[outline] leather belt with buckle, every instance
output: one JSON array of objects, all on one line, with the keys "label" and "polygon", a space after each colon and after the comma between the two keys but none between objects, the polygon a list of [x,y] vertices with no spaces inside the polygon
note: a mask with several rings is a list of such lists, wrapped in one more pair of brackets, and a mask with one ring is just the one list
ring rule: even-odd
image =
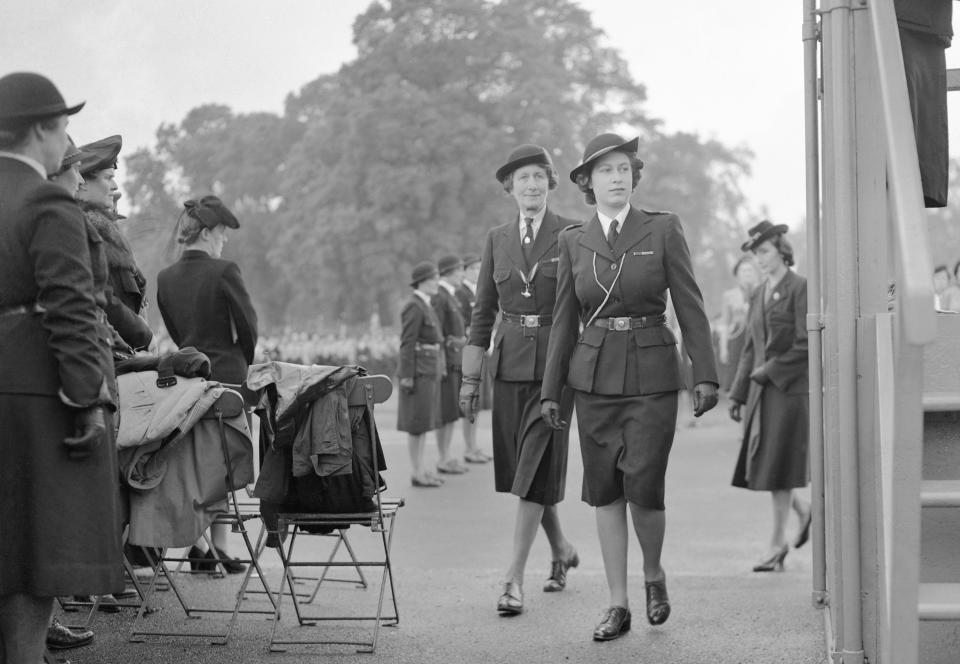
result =
[{"label": "leather belt with buckle", "polygon": [[503,312],[501,317],[505,322],[518,324],[522,327],[529,328],[535,328],[543,326],[547,326],[552,324],[552,315],[546,314],[541,315],[535,314],[515,314]]},{"label": "leather belt with buckle", "polygon": [[594,323],[595,326],[601,327],[616,331],[624,331],[634,329],[656,327],[663,326],[666,321],[665,315],[635,317],[614,317],[597,319]]}]

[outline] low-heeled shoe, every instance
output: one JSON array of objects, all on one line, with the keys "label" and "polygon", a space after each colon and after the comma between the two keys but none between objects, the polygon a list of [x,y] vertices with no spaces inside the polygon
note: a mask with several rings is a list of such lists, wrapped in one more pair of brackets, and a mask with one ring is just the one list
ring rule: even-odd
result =
[{"label": "low-heeled shoe", "polygon": [[645,582],[646,598],[646,607],[648,620],[651,625],[659,625],[665,623],[671,613],[671,607],[666,587],[666,578],[660,581]]},{"label": "low-heeled shoe", "polygon": [[460,464],[457,460],[453,459],[445,463],[437,463],[437,472],[445,474],[464,474],[470,469]]},{"label": "low-heeled shoe", "polygon": [[576,568],[579,564],[579,557],[576,551],[567,559],[554,561],[551,562],[551,572],[543,587],[544,592],[557,592],[561,591],[565,588],[567,571],[571,568]]},{"label": "low-heeled shoe", "polygon": [[522,589],[516,582],[508,581],[503,584],[503,591],[498,600],[497,609],[502,615],[517,615],[522,613],[523,609],[523,602]]},{"label": "low-heeled shoe", "polygon": [[601,621],[596,627],[593,633],[593,639],[597,641],[605,641],[614,640],[630,629],[631,625],[631,612],[625,607],[614,606],[607,609],[604,613]]},{"label": "low-heeled shoe", "polygon": [[216,564],[214,557],[209,551],[204,552],[194,545],[188,552],[187,557],[189,559],[191,571],[206,572],[211,572],[215,570]]},{"label": "low-heeled shoe", "polygon": [[216,558],[224,568],[228,574],[238,574],[246,572],[246,565],[240,562],[237,558],[229,556],[221,550],[215,548],[215,554],[207,553],[212,557]]},{"label": "low-heeled shoe", "polygon": [[94,633],[89,630],[72,630],[61,623],[58,619],[54,618],[48,627],[46,638],[46,646],[52,650],[62,650],[85,646],[92,642],[94,638]]}]

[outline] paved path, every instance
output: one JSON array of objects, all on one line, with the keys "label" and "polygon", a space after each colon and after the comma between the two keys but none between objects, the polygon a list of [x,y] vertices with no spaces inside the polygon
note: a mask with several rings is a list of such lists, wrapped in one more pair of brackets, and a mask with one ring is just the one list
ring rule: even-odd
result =
[{"label": "paved path", "polygon": [[[567,591],[548,595],[538,590],[549,568],[549,549],[541,533],[533,548],[527,573],[524,615],[502,619],[495,611],[499,580],[508,560],[516,498],[492,492],[492,466],[473,466],[467,475],[449,478],[442,489],[415,489],[410,486],[405,436],[395,430],[395,406],[389,402],[377,408],[389,469],[386,474],[391,494],[407,498],[397,525],[394,554],[401,618],[400,626],[382,629],[376,655],[357,655],[348,647],[303,648],[286,653],[266,653],[271,624],[258,617],[241,616],[239,630],[227,647],[212,647],[202,640],[175,639],[141,644],[127,643],[131,613],[96,616],[93,626],[97,635],[94,645],[66,653],[74,664],[201,662],[233,664],[304,661],[430,663],[648,662],[670,664],[820,664],[823,660],[823,615],[810,605],[810,547],[789,553],[784,574],[752,574],[750,568],[763,552],[771,521],[769,494],[754,494],[728,486],[737,448],[738,427],[728,420],[722,406],[691,427],[681,426],[675,439],[667,485],[668,526],[664,555],[674,613],[666,624],[652,629],[644,619],[640,547],[633,539],[630,551],[630,585],[634,613],[633,630],[617,641],[593,643],[591,630],[608,599],[592,509],[579,501],[582,467],[576,435],[572,436],[566,501],[560,505],[563,527],[580,552],[581,566],[570,572]],[[230,602],[234,580],[189,579],[183,585],[208,601]],[[341,585],[330,590],[330,599],[342,607],[368,607],[375,593]],[[149,619],[158,623],[195,629],[213,620],[183,621],[168,592],[161,594],[166,608]],[[349,534],[354,545],[367,552],[370,533],[353,528]],[[489,414],[481,415],[480,439],[489,450]],[[277,556],[269,550],[262,560],[275,575],[279,569]],[[286,603],[284,633],[298,639],[292,619]],[[328,547],[329,538],[308,538],[319,553]],[[463,449],[459,430],[454,439],[454,449]],[[328,624],[320,629],[351,632]],[[430,440],[428,452],[435,459],[435,445]]]}]

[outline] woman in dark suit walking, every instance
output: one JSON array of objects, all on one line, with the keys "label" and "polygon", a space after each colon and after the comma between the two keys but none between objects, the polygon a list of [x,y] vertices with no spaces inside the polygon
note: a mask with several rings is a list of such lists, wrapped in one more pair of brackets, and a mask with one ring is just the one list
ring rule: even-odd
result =
[{"label": "woman in dark suit walking", "polygon": [[[808,540],[811,518],[810,506],[793,491],[808,484],[808,353],[806,323],[807,307],[806,280],[789,269],[794,264],[793,250],[785,236],[787,226],[763,221],[751,229],[742,250],[753,252],[764,279],[751,296],[747,322],[747,337],[731,389],[730,415],[736,421],[744,420],[743,439],[732,482],[734,486],[772,493],[774,524],[768,554],[753,569],[756,573],[781,570],[790,547],[784,534],[791,507],[800,519],[800,530],[793,543],[797,548]],[[741,419],[741,409],[745,403],[747,408]]]},{"label": "woman in dark suit walking", "polygon": [[[185,247],[180,260],[158,273],[157,304],[170,337],[180,348],[191,346],[208,356],[211,362],[211,380],[239,386],[245,382],[248,368],[253,359],[258,335],[256,314],[236,263],[220,258],[227,236],[227,229],[239,229],[239,221],[217,196],[208,195],[198,200],[187,200],[178,225],[178,242]],[[192,549],[189,556],[196,567],[198,557],[218,558],[228,573],[241,573],[246,567],[234,561],[226,554],[228,526],[216,523],[211,529],[215,552]]]},{"label": "woman in dark suit walking", "polygon": [[[580,562],[576,551],[562,531],[556,505],[564,498],[567,459],[568,435],[565,430],[553,431],[540,419],[541,388],[556,288],[558,232],[574,221],[557,216],[547,206],[548,191],[557,187],[558,178],[551,159],[545,148],[527,144],[514,149],[495,177],[515,200],[520,212],[508,222],[490,230],[484,245],[468,342],[463,354],[463,385],[460,398],[461,410],[473,421],[478,411],[481,362],[491,338],[498,310],[501,316],[490,361],[494,378],[493,415],[493,448],[496,492],[511,492],[519,497],[511,560],[497,607],[502,614],[520,614],[523,609],[523,578],[527,558],[539,526],[543,527],[552,549],[551,571],[543,591],[560,591],[565,587],[567,570]],[[564,417],[572,411],[572,397],[566,390],[559,398]]]},{"label": "woman in dark suit walking", "polygon": [[636,157],[639,142],[608,133],[595,137],[587,145],[581,162],[569,175],[598,211],[589,222],[560,233],[558,284],[542,391],[542,416],[554,429],[567,426],[560,402],[565,384],[574,390],[584,470],[583,500],[596,508],[597,525],[611,602],[593,633],[594,640],[613,640],[631,627],[627,590],[627,503],[643,554],[648,620],[652,625],[666,622],[670,608],[661,556],[665,528],[664,477],[676,425],[678,391],[684,388],[675,336],[664,323],[668,288],[692,365],[695,416],[699,416],[717,404],[717,373],[709,325],[679,218],[675,214],[631,208],[630,197],[640,179],[642,162]]}]

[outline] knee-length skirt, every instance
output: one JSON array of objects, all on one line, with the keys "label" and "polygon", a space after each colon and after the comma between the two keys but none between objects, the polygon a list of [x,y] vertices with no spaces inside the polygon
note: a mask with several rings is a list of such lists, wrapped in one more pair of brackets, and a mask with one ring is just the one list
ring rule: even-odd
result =
[{"label": "knee-length skirt", "polygon": [[[553,430],[543,420],[540,413],[541,382],[511,382],[495,380],[493,388],[493,407],[492,412],[495,488],[496,492],[509,492],[532,502],[544,505],[552,505],[563,501],[565,491],[569,429]],[[561,409],[564,419],[569,421],[573,403],[572,392],[566,388],[561,399]]]},{"label": "knee-length skirt", "polygon": [[420,375],[416,377],[415,382],[414,392],[409,394],[401,388],[399,392],[398,413],[398,430],[415,435],[426,433],[440,427],[439,410],[439,379],[433,376]]},{"label": "knee-length skirt", "polygon": [[598,395],[577,391],[574,396],[584,469],[582,500],[592,506],[604,506],[623,498],[638,506],[660,510],[665,510],[665,475],[676,426],[678,397],[675,391],[647,395],[621,396]]},{"label": "knee-length skirt", "polygon": [[733,486],[761,491],[787,490],[806,486],[809,480],[808,457],[808,394],[789,395],[769,384],[762,388],[758,404],[746,415],[743,438],[732,482]]},{"label": "knee-length skirt", "polygon": [[462,374],[460,370],[452,369],[448,369],[447,374],[441,378],[439,385],[439,424],[443,425],[455,422],[461,418],[461,414],[459,408],[459,392],[461,384]]}]

